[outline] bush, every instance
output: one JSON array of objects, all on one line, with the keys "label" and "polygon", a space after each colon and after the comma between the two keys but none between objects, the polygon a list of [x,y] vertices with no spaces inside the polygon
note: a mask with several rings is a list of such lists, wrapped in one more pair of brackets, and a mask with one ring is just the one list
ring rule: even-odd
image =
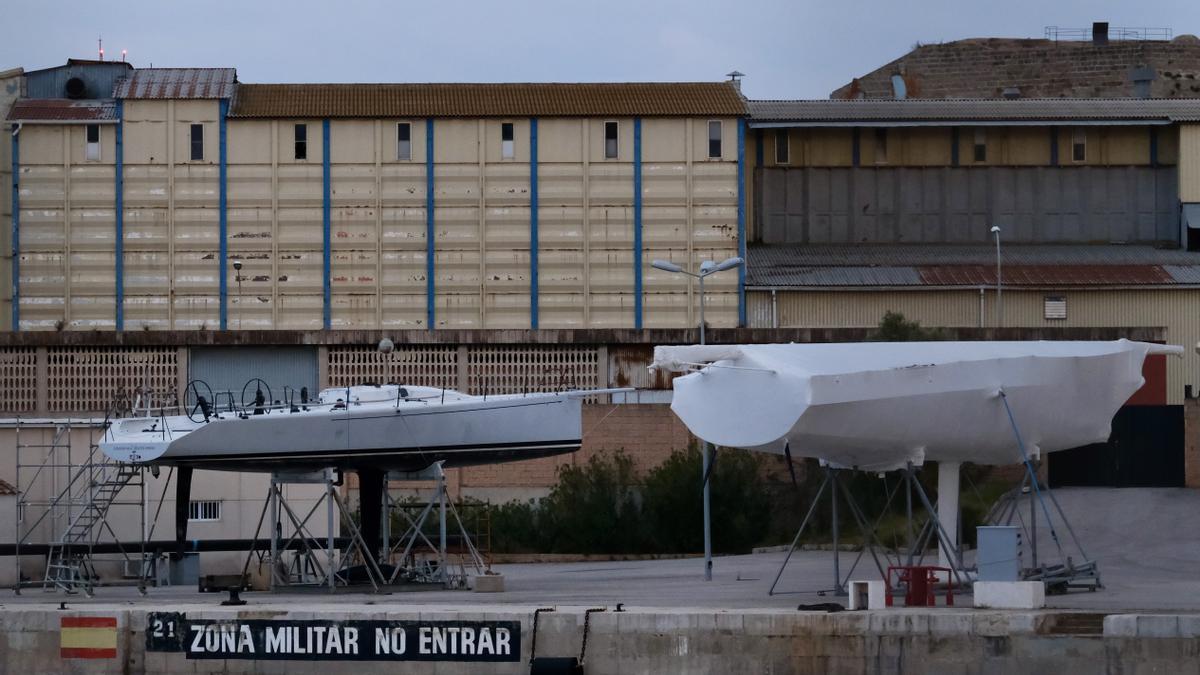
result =
[{"label": "bush", "polygon": [[633,487],[633,461],[622,452],[606,455],[595,455],[582,467],[566,465],[560,468],[558,483],[539,505],[537,522],[547,535],[548,551],[567,553],[615,553],[641,550],[642,540],[639,524],[639,511]]}]

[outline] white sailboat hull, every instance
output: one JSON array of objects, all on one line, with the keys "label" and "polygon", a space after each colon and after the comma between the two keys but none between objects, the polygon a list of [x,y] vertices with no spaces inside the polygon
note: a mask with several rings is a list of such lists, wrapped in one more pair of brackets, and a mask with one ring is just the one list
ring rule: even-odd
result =
[{"label": "white sailboat hull", "polygon": [[[1110,342],[969,342],[743,345],[716,354],[713,365],[674,380],[673,409],[694,434],[717,445],[783,453],[785,445],[794,457],[815,457],[841,466],[884,471],[927,460],[1000,465],[1022,460],[1001,394],[1003,390],[1028,452],[1033,455],[1107,441],[1113,414],[1143,385],[1142,364],[1148,354],[1180,353],[1177,347],[1121,340]],[[666,366],[703,360],[704,352],[694,348],[656,348],[655,363]]]},{"label": "white sailboat hull", "polygon": [[[297,470],[337,467],[346,469],[373,468],[402,471],[418,470],[442,460],[447,467],[492,463],[547,456],[577,450],[581,444],[581,398],[567,394],[547,394],[474,397],[451,392],[439,398],[436,390],[407,388],[425,397],[401,400],[386,394],[386,388],[354,388],[349,407],[329,400],[293,412],[287,409],[266,410],[263,414],[219,413],[206,422],[183,416],[129,418],[114,422],[100,445],[103,452],[119,461],[244,471]],[[358,401],[356,395],[360,389],[385,389],[378,400]],[[345,389],[322,392],[323,400],[337,394]]]}]

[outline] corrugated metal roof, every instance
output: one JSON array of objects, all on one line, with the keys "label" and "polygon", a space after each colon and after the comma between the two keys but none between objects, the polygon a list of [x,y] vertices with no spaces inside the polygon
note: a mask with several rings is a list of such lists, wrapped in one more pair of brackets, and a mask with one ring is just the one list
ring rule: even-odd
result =
[{"label": "corrugated metal roof", "polygon": [[742,116],[746,114],[745,101],[736,88],[727,83],[507,83],[485,84],[415,84],[273,84],[239,85],[230,112],[231,117],[286,118],[421,117],[575,116],[591,115],[642,116],[715,115]]},{"label": "corrugated metal roof", "polygon": [[106,122],[115,121],[117,117],[115,100],[107,99],[98,100],[48,99],[19,99],[13,103],[6,120],[13,122]]},{"label": "corrugated metal roof", "polygon": [[114,85],[112,97],[123,99],[225,99],[233,97],[236,87],[236,70],[232,68],[146,68],[137,69]]},{"label": "corrugated metal roof", "polygon": [[1036,122],[1066,122],[1088,120],[1163,122],[1200,120],[1200,99],[966,99],[842,100],[761,100],[748,102],[752,126],[759,123],[784,122],[809,123],[932,121],[943,122],[992,122],[1013,121]]},{"label": "corrugated metal roof", "polygon": [[[1003,265],[1002,270],[1003,286],[1079,286],[1100,285],[1109,286],[1132,285],[1157,285],[1174,283],[1174,279],[1158,265]],[[996,284],[996,270],[994,266],[976,265],[950,265],[946,266],[923,266],[918,268],[922,284],[936,286],[987,286]]]},{"label": "corrugated metal roof", "polygon": [[[975,287],[995,285],[995,249],[987,246],[946,245],[942,246],[758,246],[748,248],[747,285],[753,287],[803,287],[814,288],[954,286]],[[1065,287],[1155,285],[1200,285],[1200,253],[1140,246],[1077,245],[1069,246],[1011,246],[1002,249],[1004,286]]]}]

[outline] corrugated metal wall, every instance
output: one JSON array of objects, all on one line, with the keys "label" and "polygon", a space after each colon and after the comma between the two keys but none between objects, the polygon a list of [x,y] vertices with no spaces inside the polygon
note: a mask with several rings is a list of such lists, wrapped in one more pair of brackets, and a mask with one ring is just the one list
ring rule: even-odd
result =
[{"label": "corrugated metal wall", "polygon": [[1200,124],[1181,124],[1179,135],[1179,169],[1180,199],[1185,202],[1200,202]]},{"label": "corrugated metal wall", "polygon": [[761,240],[766,243],[948,243],[987,242],[991,225],[1004,227],[1006,241],[1023,243],[1177,241],[1179,236],[1178,175],[1174,166],[1064,167],[966,167],[760,168],[759,209]]},{"label": "corrugated metal wall", "polygon": [[111,98],[115,81],[129,74],[131,68],[125,63],[118,60],[107,63],[94,63],[70,65],[30,72],[27,76],[27,96],[34,98],[68,98],[66,87],[67,81],[75,77],[84,81],[85,89],[81,98]]},{"label": "corrugated metal wall", "polygon": [[[1200,290],[1122,290],[1100,291],[1019,291],[1005,289],[1004,294],[1004,325],[1016,327],[1164,327],[1169,343],[1185,346],[1184,358],[1168,360],[1168,400],[1174,405],[1182,402],[1184,385],[1200,382],[1200,358],[1192,348],[1200,341]],[[875,327],[886,312],[895,311],[928,327],[955,327],[996,326],[995,295],[991,289],[985,291],[981,324],[979,291],[872,291],[820,292],[798,291],[776,292],[773,304],[771,292],[751,292],[747,294],[750,327],[772,327],[776,318],[780,327]],[[1067,298],[1067,320],[1044,319],[1044,299],[1048,294]]]},{"label": "corrugated metal wall", "polygon": [[[285,386],[295,391],[294,395],[299,401],[299,390],[306,386],[314,399],[319,388],[318,351],[317,347],[231,347],[227,348],[196,348],[189,351],[189,378],[206,381],[214,393],[232,392],[235,404],[240,403],[244,386],[251,378],[261,378],[270,386],[272,400],[286,400]],[[252,401],[257,385],[252,385],[247,392],[247,402]],[[222,406],[227,402],[223,394],[218,399]]]}]

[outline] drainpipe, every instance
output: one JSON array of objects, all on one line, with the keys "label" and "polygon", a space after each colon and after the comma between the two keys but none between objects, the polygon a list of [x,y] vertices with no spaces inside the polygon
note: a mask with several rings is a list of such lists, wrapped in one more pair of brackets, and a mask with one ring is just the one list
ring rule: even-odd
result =
[{"label": "drainpipe", "polygon": [[772,318],[772,328],[778,328],[779,326],[777,303],[777,293],[776,289],[771,289]]},{"label": "drainpipe", "polygon": [[981,286],[979,289],[978,323],[979,328],[984,328],[985,301],[985,289]]}]

